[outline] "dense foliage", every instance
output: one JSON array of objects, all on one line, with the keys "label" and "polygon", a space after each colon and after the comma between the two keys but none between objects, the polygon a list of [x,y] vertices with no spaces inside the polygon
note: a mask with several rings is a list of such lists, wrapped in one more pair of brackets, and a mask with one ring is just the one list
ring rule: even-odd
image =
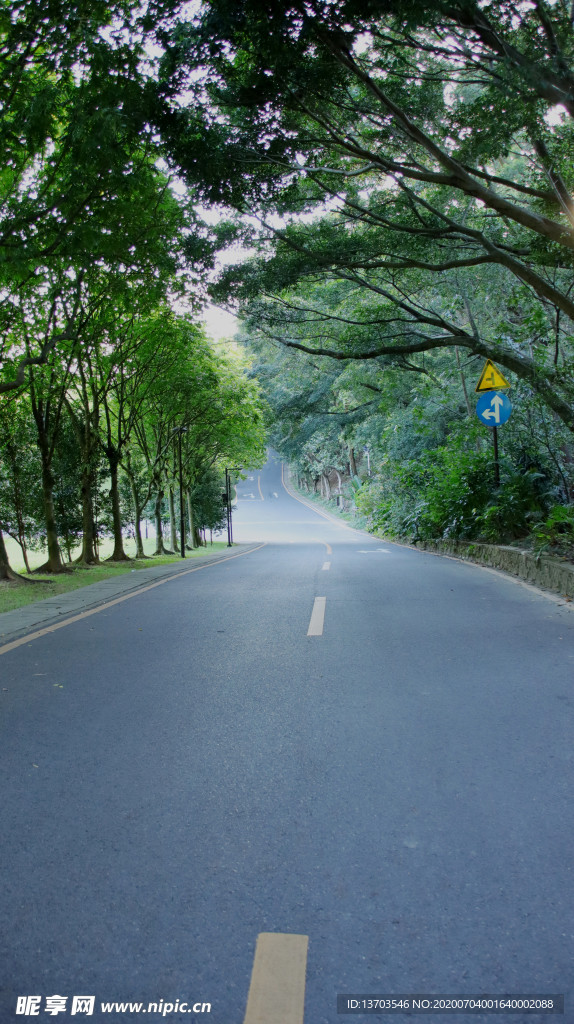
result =
[{"label": "dense foliage", "polygon": [[[165,96],[187,88],[195,126],[200,116],[221,184],[203,179],[203,194],[234,207],[254,255],[222,273],[213,292],[240,310],[247,338],[260,354],[260,379],[270,381],[280,360],[276,347],[307,354],[310,360],[297,363],[294,391],[270,385],[277,443],[293,458],[354,477],[347,438],[369,439],[377,481],[357,500],[376,525],[409,534],[521,537],[557,503],[571,501],[570,435],[574,427],[574,375],[572,263],[574,244],[573,167],[574,55],[570,5],[564,2],[523,4],[439,0],[427,4],[314,0],[286,5],[270,0],[211,0],[194,20],[179,23],[167,37],[161,78]],[[501,489],[493,491],[488,440],[472,426],[471,394],[462,388],[461,375],[476,380],[477,357],[491,357],[510,376],[516,408],[511,424],[504,428]],[[194,171],[192,155],[186,163],[186,133],[182,129],[171,144],[183,167]],[[389,431],[401,435],[400,453],[390,440]]]},{"label": "dense foliage", "polygon": [[[260,333],[248,331],[243,335],[256,354],[254,367],[272,411],[269,431],[274,447],[291,463],[300,486],[360,516],[363,524],[380,533],[414,539],[446,538],[531,543],[544,548],[571,547],[572,525],[569,516],[557,517],[557,507],[567,512],[574,484],[570,431],[528,386],[514,379],[511,391],[514,412],[506,425],[498,430],[500,487],[495,482],[492,430],[480,425],[474,413],[474,388],[483,365],[481,358],[464,363],[449,351],[427,354],[420,366],[393,366],[383,357],[366,362],[329,363],[327,367],[299,352],[278,348]],[[546,525],[549,516],[555,525],[549,537]]]},{"label": "dense foliage", "polygon": [[[99,540],[106,531],[114,536],[113,560],[124,560],[123,534],[131,523],[140,557],[143,553],[139,523],[151,500],[155,504],[159,551],[163,551],[162,524],[169,510],[172,544],[177,545],[173,463],[180,433],[189,540],[195,542],[192,489],[228,461],[259,461],[263,453],[262,413],[256,390],[237,361],[215,353],[195,322],[205,295],[205,283],[217,249],[217,235],[198,215],[192,186],[182,193],[165,163],[162,136],[155,122],[169,115],[154,85],[153,49],[160,26],[169,19],[173,5],[153,2],[143,9],[128,0],[43,3],[0,4],[0,94],[3,159],[0,188],[0,530],[17,540],[27,567],[29,547],[47,547],[46,572],[64,572],[64,560],[81,541],[80,561],[90,564],[99,560]],[[13,578],[0,535],[0,577]],[[131,510],[125,504],[126,487],[132,499]]]},{"label": "dense foliage", "polygon": [[[123,559],[126,524],[143,554],[139,522],[154,516],[160,552],[167,518],[173,547],[177,547],[179,447],[185,474],[185,501],[189,535],[218,522],[217,475],[223,460],[254,464],[263,457],[263,408],[254,376],[264,390],[273,442],[309,484],[342,493],[374,528],[397,534],[512,539],[532,536],[548,547],[571,531],[574,410],[573,178],[574,46],[570,5],[563,0],[520,4],[471,0],[340,0],[207,0],[199,6],[156,0],[142,7],[129,0],[18,2],[0,7],[0,105],[4,163],[0,178],[0,374],[1,416],[0,526],[26,550],[46,540],[48,570],[59,571],[80,539],[83,562],[97,561],[101,529],[114,534],[114,559]],[[495,483],[490,433],[473,418],[473,387],[485,356],[502,366],[512,386],[513,417],[500,433],[500,484]],[[208,294],[241,315],[243,339],[255,356],[250,380],[241,364],[214,351],[196,325],[197,312]],[[244,247],[238,263],[216,258],[232,242]],[[9,573],[0,538],[2,573]]]}]

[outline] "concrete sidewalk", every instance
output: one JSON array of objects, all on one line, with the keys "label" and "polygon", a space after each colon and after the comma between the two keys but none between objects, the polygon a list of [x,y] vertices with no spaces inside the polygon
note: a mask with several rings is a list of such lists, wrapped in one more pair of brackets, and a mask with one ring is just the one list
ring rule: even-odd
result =
[{"label": "concrete sidewalk", "polygon": [[150,584],[172,576],[176,576],[190,569],[227,559],[231,556],[245,553],[260,546],[255,544],[235,544],[233,549],[193,558],[187,558],[181,562],[135,570],[118,577],[92,584],[66,594],[56,595],[14,610],[0,614],[0,650],[6,644],[39,628],[48,627],[63,619],[98,606],[125,594],[136,591]]}]

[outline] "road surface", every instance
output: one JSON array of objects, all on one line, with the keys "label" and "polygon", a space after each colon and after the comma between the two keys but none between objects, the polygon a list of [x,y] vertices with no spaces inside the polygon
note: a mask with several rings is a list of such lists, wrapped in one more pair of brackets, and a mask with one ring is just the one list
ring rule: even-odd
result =
[{"label": "road surface", "polygon": [[[2,838],[0,1020],[15,1021],[18,996],[42,995],[40,1018],[46,1021],[45,997],[68,997],[58,1021],[70,1019],[73,995],[96,995],[93,1020],[145,1020],[139,1011],[102,1012],[101,1003],[188,1004],[184,1014],[170,1010],[165,1020],[209,1020],[214,1024],[243,1024],[257,934],[271,932],[309,936],[304,1024],[336,1024],[336,993],[566,993],[566,1021],[574,1021],[573,616],[569,608],[493,572],[376,540],[332,522],[287,493],[274,458],[240,485],[234,530],[236,541],[262,541],[259,549],[176,579],[0,655]],[[520,1014],[497,1020],[547,1020]]]}]

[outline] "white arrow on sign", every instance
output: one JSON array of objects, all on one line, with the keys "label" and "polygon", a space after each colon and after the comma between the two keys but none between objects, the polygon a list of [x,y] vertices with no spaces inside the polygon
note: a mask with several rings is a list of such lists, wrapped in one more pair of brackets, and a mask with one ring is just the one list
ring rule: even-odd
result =
[{"label": "white arrow on sign", "polygon": [[495,423],[500,423],[500,408],[504,403],[503,399],[499,394],[495,394],[491,401],[491,406],[495,406],[494,411],[484,410],[482,416],[487,419],[494,417]]}]

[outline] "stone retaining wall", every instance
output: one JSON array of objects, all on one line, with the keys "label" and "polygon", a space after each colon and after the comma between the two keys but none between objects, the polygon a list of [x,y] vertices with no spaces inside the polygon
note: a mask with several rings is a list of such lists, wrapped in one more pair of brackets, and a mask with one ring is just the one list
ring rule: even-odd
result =
[{"label": "stone retaining wall", "polygon": [[437,540],[412,542],[412,546],[440,554],[448,555],[506,571],[528,581],[574,599],[574,564],[560,559],[542,555],[538,557],[530,551],[507,546],[475,542]]},{"label": "stone retaining wall", "polygon": [[[538,557],[529,550],[523,550],[515,547],[477,542],[469,542],[450,540],[430,540],[428,541],[411,541],[409,546],[443,555],[447,555],[505,571],[534,584],[570,598],[574,599],[574,564],[559,558],[542,555]],[[373,534],[394,543],[402,543],[394,538],[389,538],[382,534]],[[308,500],[313,500],[312,495],[307,495]],[[327,514],[336,522],[335,516]]]}]

